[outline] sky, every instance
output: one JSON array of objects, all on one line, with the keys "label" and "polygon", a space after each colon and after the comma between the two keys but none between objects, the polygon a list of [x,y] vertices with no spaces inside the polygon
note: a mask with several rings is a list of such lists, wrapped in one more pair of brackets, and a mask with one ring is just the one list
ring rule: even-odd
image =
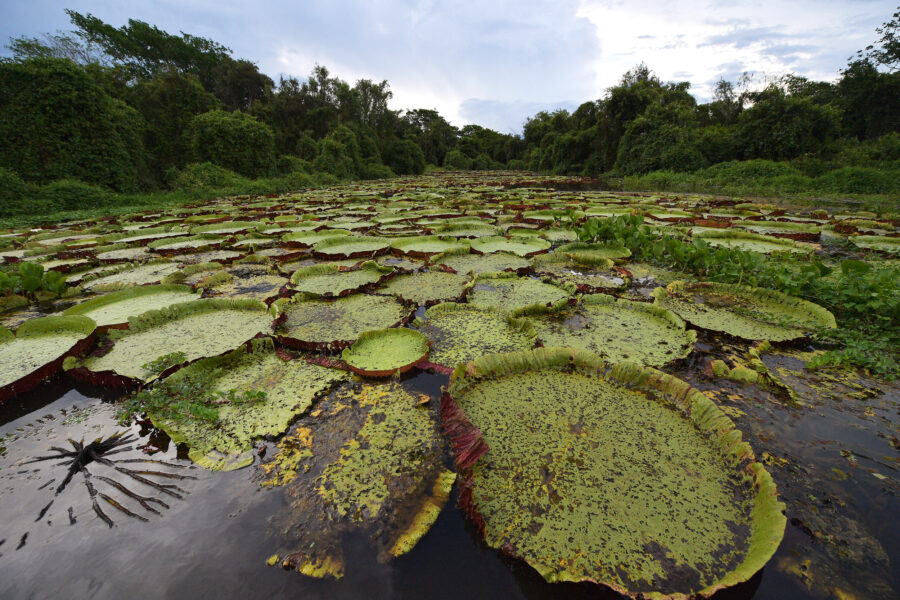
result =
[{"label": "sky", "polygon": [[351,84],[358,79],[388,80],[393,94],[392,109],[435,108],[454,125],[477,124],[505,133],[519,133],[526,119],[540,110],[569,109],[599,98],[631,68],[643,62],[664,81],[690,81],[691,91],[700,102],[709,100],[720,77],[733,82],[744,72],[755,72],[757,82],[791,72],[816,80],[834,81],[849,57],[877,39],[875,28],[891,18],[898,0],[699,0],[692,2],[641,0],[409,0],[259,0],[250,3],[231,0],[1,0],[3,17],[0,21],[0,39],[71,29],[64,7],[92,14],[117,27],[131,18],[145,21],[171,33],[181,31],[213,39],[231,48],[236,58],[250,59],[277,82],[280,75],[306,77],[317,63]]}]

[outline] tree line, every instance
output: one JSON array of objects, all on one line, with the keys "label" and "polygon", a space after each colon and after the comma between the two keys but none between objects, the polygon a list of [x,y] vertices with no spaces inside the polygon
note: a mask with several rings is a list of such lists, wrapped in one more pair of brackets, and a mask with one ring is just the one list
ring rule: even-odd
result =
[{"label": "tree line", "polygon": [[457,128],[433,109],[391,110],[387,104],[392,96],[388,82],[360,79],[351,85],[317,65],[307,78],[283,77],[276,83],[249,60],[234,58],[230,49],[212,40],[183,33],[172,34],[137,19],[117,28],[91,15],[68,10],[73,31],[10,39],[11,57],[0,61],[0,187],[9,189],[74,180],[125,193],[173,188],[199,177],[291,178],[298,183],[424,173],[427,164],[457,169],[514,168],[562,174],[639,175],[656,171],[691,172],[718,164],[746,160],[789,161],[810,176],[844,165],[872,165],[895,169],[900,152],[900,44],[896,41],[900,10],[876,32],[882,38],[850,59],[835,83],[812,81],[792,74],[758,88],[746,76],[737,82],[719,81],[712,101],[700,104],[689,92],[690,84],[663,82],[643,63],[628,72],[599,99],[584,103],[573,111],[541,112],[526,120],[522,135],[505,134],[472,124]]}]

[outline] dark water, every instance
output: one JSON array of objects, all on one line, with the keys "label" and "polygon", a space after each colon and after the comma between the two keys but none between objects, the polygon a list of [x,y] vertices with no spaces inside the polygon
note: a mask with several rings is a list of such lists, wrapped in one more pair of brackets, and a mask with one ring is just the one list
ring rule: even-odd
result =
[{"label": "dark water", "polygon": [[[65,446],[67,437],[89,440],[123,430],[113,423],[114,406],[100,389],[77,386],[61,376],[0,408],[0,445],[7,448],[0,464],[0,599],[26,598],[151,598],[456,599],[554,599],[619,597],[593,585],[549,584],[523,563],[503,558],[486,546],[456,506],[455,492],[433,527],[412,552],[387,564],[377,563],[366,539],[344,540],[346,573],[340,581],[318,581],[264,564],[277,547],[279,537],[267,521],[285,505],[280,490],[259,490],[251,468],[228,473],[211,473],[195,467],[186,471],[197,479],[178,483],[188,494],[145,523],[105,508],[117,525],[111,529],[93,513],[85,485],[77,478],[54,500],[53,490],[66,472],[52,461],[28,465],[16,464],[25,459],[46,454],[50,446]],[[716,597],[720,599],[830,598],[837,587],[854,598],[891,598],[897,586],[895,560],[900,554],[897,491],[896,453],[884,436],[897,434],[898,400],[894,389],[848,408],[838,401],[794,410],[768,394],[740,390],[745,415],[735,418],[759,453],[767,449],[802,470],[769,467],[788,504],[789,525],[780,550],[763,572],[742,586]],[[160,433],[134,424],[130,429],[141,437],[138,446],[150,443],[165,448],[150,458],[190,465]],[[404,381],[412,390],[433,395],[433,409],[445,377],[421,372]],[[810,514],[820,515],[813,530],[834,530],[837,541],[823,542],[808,534]],[[779,563],[809,560],[812,584]],[[852,467],[840,450],[852,451],[857,465]],[[828,477],[834,467],[849,475],[844,479]],[[120,457],[147,457],[136,448]],[[54,502],[41,519],[35,519],[50,500]],[[867,468],[885,475],[884,481],[872,476]],[[77,522],[70,525],[69,506]],[[90,465],[100,475],[101,465]]]}]

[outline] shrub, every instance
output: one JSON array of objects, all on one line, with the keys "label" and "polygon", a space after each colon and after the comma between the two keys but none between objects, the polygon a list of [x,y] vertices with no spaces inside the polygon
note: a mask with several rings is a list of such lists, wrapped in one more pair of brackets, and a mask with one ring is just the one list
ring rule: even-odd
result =
[{"label": "shrub", "polygon": [[239,112],[229,113],[218,109],[198,115],[191,121],[189,137],[192,156],[196,162],[209,162],[249,178],[265,177],[275,172],[275,150],[274,135],[269,127],[248,114]]},{"label": "shrub", "polygon": [[184,169],[175,175],[172,186],[173,190],[194,191],[212,189],[218,189],[246,185],[250,182],[240,175],[209,162],[188,164]]},{"label": "shrub", "polygon": [[855,194],[880,194],[896,192],[900,191],[900,172],[867,167],[848,166],[828,172],[816,178],[814,183],[820,190],[834,193]]},{"label": "shrub", "polygon": [[387,145],[382,154],[385,163],[394,172],[399,175],[414,174],[420,174],[424,173],[426,164],[424,153],[419,145],[410,139],[406,138],[407,139],[397,140]]},{"label": "shrub", "polygon": [[445,156],[443,166],[458,170],[468,170],[472,168],[472,161],[464,154],[460,151],[455,149],[448,152]]},{"label": "shrub", "polygon": [[73,179],[62,179],[42,186],[35,191],[35,198],[40,202],[59,210],[74,210],[103,207],[111,203],[114,197],[112,193],[103,188]]},{"label": "shrub", "polygon": [[372,161],[364,161],[360,170],[360,179],[379,179],[396,177],[396,175],[388,166]]}]

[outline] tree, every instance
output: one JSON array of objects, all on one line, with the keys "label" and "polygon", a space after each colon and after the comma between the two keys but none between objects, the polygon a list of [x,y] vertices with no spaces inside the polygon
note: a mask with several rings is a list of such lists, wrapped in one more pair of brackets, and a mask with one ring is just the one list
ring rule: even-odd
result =
[{"label": "tree", "polygon": [[860,58],[868,58],[874,63],[885,66],[892,71],[896,71],[900,66],[900,10],[897,10],[892,16],[891,20],[886,22],[880,27],[876,29],[876,33],[882,36],[875,44],[867,46],[864,54],[862,51],[858,54]]},{"label": "tree", "polygon": [[246,113],[215,110],[198,115],[190,122],[189,143],[193,160],[197,162],[209,162],[238,173],[246,177],[255,178],[272,175],[275,169],[275,150],[274,135],[269,127]]},{"label": "tree", "polygon": [[390,167],[393,172],[399,175],[410,174],[419,174],[424,173],[426,165],[424,153],[420,147],[410,138],[396,139],[386,146],[383,152],[383,156],[385,164]]},{"label": "tree", "polygon": [[21,61],[0,62],[0,150],[0,165],[16,172],[26,181],[44,183],[63,178],[73,178],[110,187],[117,191],[133,191],[149,186],[150,176],[142,140],[144,123],[139,113],[124,103],[109,96],[81,67],[66,59],[38,58]]}]

